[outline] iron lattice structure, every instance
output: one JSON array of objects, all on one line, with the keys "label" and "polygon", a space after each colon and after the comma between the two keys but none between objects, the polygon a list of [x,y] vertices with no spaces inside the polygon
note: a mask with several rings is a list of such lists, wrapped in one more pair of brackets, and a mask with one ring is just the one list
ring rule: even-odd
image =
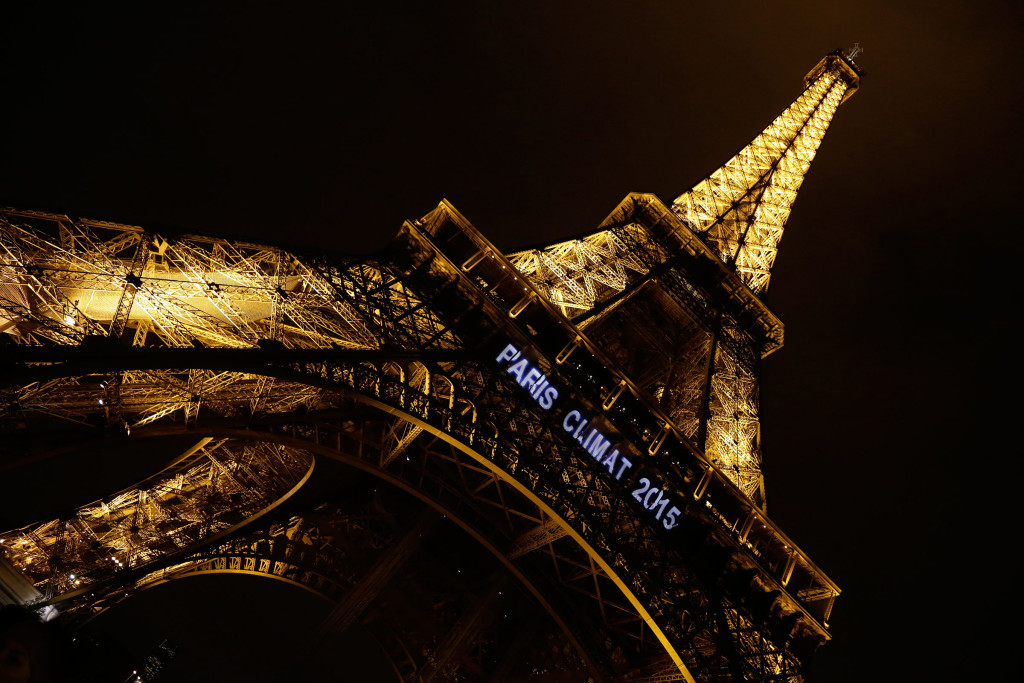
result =
[{"label": "iron lattice structure", "polygon": [[[796,101],[739,154],[668,206],[651,194],[631,194],[593,234],[505,255],[447,203],[403,226],[395,243],[372,258],[314,254],[214,237],[154,234],[141,227],[31,211],[4,210],[0,222],[0,328],[3,332],[4,475],[72,449],[69,440],[121,446],[189,437],[195,442],[149,479],[55,518],[0,534],[5,561],[41,600],[72,616],[96,614],[139,589],[208,570],[268,576],[312,591],[335,604],[317,639],[322,646],[358,622],[374,629],[403,680],[569,680],[575,671],[581,680],[797,681],[811,653],[830,637],[826,625],[838,588],[765,514],[757,409],[759,362],[782,344],[783,326],[761,301],[791,204],[836,109],[860,84],[852,60],[837,52],[817,64]],[[500,570],[464,587],[444,618],[426,608],[389,622],[373,604],[411,605],[394,585],[430,530],[368,501],[345,510],[316,505],[332,468],[389,484],[442,513],[497,559]],[[514,638],[507,622],[511,595],[532,595],[535,612],[515,614],[546,626]],[[57,445],[38,435],[64,424]]]}]

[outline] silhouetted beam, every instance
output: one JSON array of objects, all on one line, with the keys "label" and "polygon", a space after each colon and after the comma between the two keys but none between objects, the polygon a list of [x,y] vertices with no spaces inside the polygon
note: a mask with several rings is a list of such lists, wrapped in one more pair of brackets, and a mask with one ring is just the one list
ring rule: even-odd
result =
[{"label": "silhouetted beam", "polygon": [[485,595],[481,596],[457,622],[444,640],[432,654],[415,679],[421,683],[431,683],[436,680],[447,680],[446,675],[450,663],[458,661],[493,617],[492,609],[506,581],[505,576],[492,580],[491,587]]},{"label": "silhouetted beam", "polygon": [[132,370],[178,368],[248,371],[258,374],[269,367],[288,366],[295,363],[354,362],[378,362],[388,360],[417,360],[423,362],[467,359],[467,352],[462,350],[392,351],[336,349],[290,349],[271,344],[264,347],[247,349],[207,348],[129,347],[109,339],[90,337],[84,345],[50,346],[7,346],[3,348],[3,359],[0,365],[0,387],[17,386],[54,377]]},{"label": "silhouetted beam", "polygon": [[391,546],[384,555],[379,558],[365,577],[358,582],[332,610],[318,628],[313,637],[313,649],[321,647],[350,627],[395,576],[407,560],[413,555],[436,522],[436,515],[431,511],[426,511],[416,525],[399,541]]},{"label": "silhouetted beam", "polygon": [[26,605],[37,601],[44,596],[15,568],[11,566],[4,558],[0,556],[0,607],[11,605]]},{"label": "silhouetted beam", "polygon": [[536,631],[529,629],[521,629],[515,638],[509,642],[499,662],[490,679],[491,683],[505,683],[507,680],[512,669],[519,661],[524,650],[529,646],[536,635]]},{"label": "silhouetted beam", "polygon": [[[412,443],[423,431],[423,427],[416,425],[412,425],[401,419],[394,421],[390,435],[396,439],[397,443],[385,456],[382,462],[382,466],[386,467],[407,449]],[[404,433],[398,433],[404,428]]]},{"label": "silhouetted beam", "polygon": [[508,558],[514,559],[546,545],[566,535],[566,531],[563,525],[556,519],[549,520],[523,534],[514,541],[508,552]]},{"label": "silhouetted beam", "polygon": [[691,681],[681,672],[669,656],[664,656],[656,659],[628,674],[623,677],[623,683],[669,683],[677,681]]}]

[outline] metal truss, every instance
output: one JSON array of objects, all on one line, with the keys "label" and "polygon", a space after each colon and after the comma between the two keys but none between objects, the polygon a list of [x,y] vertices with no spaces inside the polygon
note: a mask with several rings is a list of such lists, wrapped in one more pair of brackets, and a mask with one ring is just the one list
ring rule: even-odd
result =
[{"label": "metal truss", "polygon": [[24,574],[48,598],[71,599],[104,586],[123,584],[121,577],[133,575],[139,568],[191,553],[199,543],[207,543],[226,534],[242,522],[251,522],[297,491],[311,474],[312,458],[305,454],[258,442],[203,439],[174,461],[173,465],[136,486],[79,508],[72,515],[39,523],[1,534],[0,543],[9,562],[21,569]]},{"label": "metal truss", "polygon": [[[95,437],[135,440],[193,433],[201,441],[162,473],[71,515],[0,534],[6,561],[25,575],[50,603],[92,614],[134,591],[180,576],[212,571],[248,572],[294,583],[338,602],[329,635],[368,615],[416,544],[379,566],[345,564],[313,550],[318,540],[349,535],[371,545],[382,537],[351,532],[354,516],[338,512],[273,521],[273,514],[309,481],[315,462],[340,462],[406,491],[459,525],[504,568],[479,582],[443,621],[420,615],[418,632],[380,626],[379,638],[401,676],[420,679],[523,675],[521,653],[529,651],[533,676],[583,672],[598,680],[797,681],[812,650],[829,638],[827,620],[838,589],[766,515],[760,465],[758,383],[760,359],[782,345],[783,326],[761,301],[789,206],[836,106],[856,88],[859,78],[846,57],[833,54],[815,68],[799,100],[735,158],[668,208],[652,195],[630,194],[593,235],[506,257],[448,204],[404,226],[394,245],[371,260],[316,254],[202,236],[166,237],[131,226],[28,211],[0,211],[0,329],[5,346],[0,423],[11,432],[56,420]],[[530,640],[502,632],[504,575],[533,597],[555,626]],[[29,446],[8,449],[0,469],[48,457]],[[501,362],[514,356],[532,369],[526,379]],[[593,422],[587,442],[569,422]]]},{"label": "metal truss", "polygon": [[804,93],[756,138],[723,166],[693,188],[675,199],[672,208],[694,232],[703,235],[723,261],[730,264],[754,293],[761,294],[767,290],[778,246],[793,202],[838,106],[859,87],[860,76],[845,55],[838,53],[826,57],[806,76]]},{"label": "metal truss", "polygon": [[[74,577],[70,583],[59,579],[39,583],[51,589],[68,591],[52,600],[67,614],[80,620],[97,615],[140,591],[174,580],[209,574],[246,574],[296,585],[336,604],[319,631],[326,647],[357,619],[373,629],[394,661],[395,669],[408,671],[408,680],[420,680],[444,673],[444,680],[471,680],[486,662],[499,659],[510,639],[506,631],[529,627],[551,641],[547,647],[532,650],[509,669],[521,675],[535,669],[584,672],[588,670],[560,628],[535,607],[525,610],[520,589],[506,586],[501,574],[493,577],[500,590],[486,603],[494,625],[481,624],[476,583],[464,581],[448,566],[448,579],[433,575],[450,564],[421,556],[410,559],[431,536],[430,516],[418,515],[421,522],[404,526],[401,512],[383,506],[376,494],[370,503],[344,509],[323,505],[313,511],[270,523],[262,527],[252,519],[227,535],[212,527],[206,538],[192,538],[191,547],[203,546],[199,552],[183,557],[181,553],[150,554],[118,565],[116,582],[105,578],[106,557],[71,557],[61,568]],[[378,414],[355,423],[351,418],[360,411],[346,410],[342,421],[336,409],[331,416],[312,416],[314,431],[326,435],[333,425],[363,442],[364,455],[385,453],[389,420]],[[455,468],[472,465],[455,460],[459,454],[443,441],[434,441],[401,467],[409,481],[434,476],[437,485],[452,490],[441,473],[422,470],[428,463],[449,462]],[[219,457],[241,456],[236,439],[205,439],[181,459],[185,464],[217,452]],[[476,500],[483,508],[494,508],[503,497],[519,498],[515,490],[489,495],[487,482],[502,486],[489,471],[477,467],[484,484],[476,484]],[[7,557],[15,564],[26,563],[24,537],[47,524],[9,534],[2,540],[18,550]],[[173,489],[181,470],[190,470],[183,463],[153,478],[146,490]],[[291,454],[309,462],[309,453],[290,445],[269,442],[273,435],[259,445],[268,453]],[[135,536],[149,536],[162,530],[160,519],[143,518]],[[448,606],[440,614],[432,604],[440,582],[446,584]],[[112,496],[115,501],[131,500],[139,487]],[[459,623],[464,627],[458,643],[446,638]],[[473,511],[466,505],[462,515],[472,518],[488,514],[486,509]],[[519,627],[495,618],[500,610],[506,620],[514,611]],[[462,610],[471,610],[468,624],[459,616]],[[250,494],[265,490],[256,481]],[[335,453],[337,459],[352,458],[352,454]],[[506,514],[518,512],[514,505],[505,507]],[[315,651],[305,656],[315,662]],[[588,645],[597,653],[598,644]]]},{"label": "metal truss", "polygon": [[390,538],[380,520],[369,514],[348,514],[335,509],[321,507],[302,516],[294,516],[283,522],[275,522],[264,528],[249,529],[186,557],[156,559],[128,583],[91,586],[87,600],[75,599],[84,596],[68,596],[65,611],[84,610],[91,616],[110,608],[136,592],[174,580],[200,575],[222,573],[239,573],[265,577],[293,584],[328,600],[337,600],[353,587],[350,574],[355,568],[346,563],[349,547],[382,548]]},{"label": "metal truss", "polygon": [[[672,209],[694,233],[702,236],[722,260],[730,264],[755,294],[762,294],[767,288],[778,245],[793,202],[837,108],[859,88],[860,71],[844,53],[838,51],[822,60],[805,78],[805,88],[798,98],[747,146],[715,172],[673,201]],[[511,254],[510,259],[523,274],[531,278],[566,315],[572,317],[620,291],[647,271],[635,252],[612,230],[604,229],[578,238]]]}]

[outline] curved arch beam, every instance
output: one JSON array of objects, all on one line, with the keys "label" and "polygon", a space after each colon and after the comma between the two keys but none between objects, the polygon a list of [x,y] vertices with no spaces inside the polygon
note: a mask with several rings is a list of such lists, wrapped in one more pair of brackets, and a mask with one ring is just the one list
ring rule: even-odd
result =
[{"label": "curved arch beam", "polygon": [[[681,656],[663,629],[625,580],[563,515],[556,511],[530,489],[474,446],[410,412],[338,381],[292,369],[304,362],[351,362],[355,364],[400,359],[416,362],[442,361],[456,356],[448,352],[398,353],[355,351],[287,351],[283,349],[126,349],[118,345],[103,345],[93,349],[87,346],[65,348],[64,363],[22,368],[15,382],[19,384],[62,376],[75,376],[125,370],[182,367],[216,369],[270,377],[309,385],[332,391],[416,425],[452,446],[487,469],[561,525],[563,529],[617,587],[659,642],[688,681],[694,681]],[[447,511],[435,501],[427,498],[395,477],[385,476],[386,472],[360,459],[348,459],[317,445],[296,439],[292,445],[359,467],[399,486],[442,512]],[[503,562],[548,610],[582,653],[586,652],[561,619],[520,570],[504,557],[504,553],[461,519],[459,524],[479,542]],[[250,430],[222,431],[206,432],[207,436],[230,436],[252,439],[256,433]],[[54,360],[52,349],[41,348],[38,355],[48,355]],[[376,393],[382,394],[377,377]],[[282,444],[287,441],[269,438]]]},{"label": "curved arch beam", "polygon": [[[218,438],[232,438],[270,442],[305,450],[362,470],[412,495],[449,518],[500,561],[530,592],[553,618],[594,671],[600,670],[589,656],[587,649],[539,589],[508,557],[506,552],[477,530],[468,520],[403,479],[365,459],[301,439],[276,433],[221,426],[209,426],[200,422],[191,428],[181,425],[156,425],[139,430],[129,438],[138,439],[187,434],[192,434]],[[456,448],[485,467],[554,520],[584,550],[619,589],[651,630],[688,681],[693,682],[692,676],[664,632],[623,579],[595,549],[553,509],[528,488],[483,454],[421,418],[369,396],[332,383],[329,388],[358,402],[412,423]],[[58,598],[68,599],[86,591],[81,590]],[[286,374],[285,379],[296,379]]]},{"label": "curved arch beam", "polygon": [[140,586],[140,590],[148,590],[167,583],[179,581],[186,579],[217,574],[224,574],[247,575],[275,580],[306,591],[329,603],[333,603],[332,599],[323,593],[301,582],[279,575],[252,570],[238,569],[195,569],[173,574],[150,582]]},{"label": "curved arch beam", "polygon": [[[234,438],[263,441],[301,449],[361,470],[411,495],[443,515],[454,523],[497,559],[530,593],[557,624],[592,671],[598,672],[602,670],[587,648],[543,592],[493,541],[484,535],[467,519],[456,510],[450,508],[400,477],[357,456],[299,439],[272,432],[260,432],[248,429],[219,426],[207,426],[200,422],[192,429],[187,429],[183,426],[163,426],[140,430],[137,437],[134,433],[131,438],[156,438],[184,433],[198,433],[215,438]],[[368,399],[364,403],[382,408],[387,406]],[[424,426],[424,430],[440,437],[434,427]],[[543,505],[544,510],[553,516],[554,512]],[[417,424],[426,424],[419,420],[410,420]],[[60,599],[71,598],[70,593]],[[535,496],[527,498],[534,503]]]},{"label": "curved arch beam", "polygon": [[[312,458],[304,475],[284,494],[251,516],[218,532],[204,538],[195,546],[179,550],[157,561],[166,566],[193,554],[200,548],[209,546],[236,534],[277,509],[299,492],[312,476],[316,465],[316,459]],[[111,577],[54,597],[44,603],[50,605],[74,599],[111,585],[123,584],[125,581],[139,578],[154,570],[154,563],[148,563]]]}]

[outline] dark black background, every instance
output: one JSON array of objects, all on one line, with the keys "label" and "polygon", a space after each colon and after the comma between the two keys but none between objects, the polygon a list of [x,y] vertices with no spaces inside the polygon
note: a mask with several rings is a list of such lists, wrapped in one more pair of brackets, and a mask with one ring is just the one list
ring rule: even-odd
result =
[{"label": "dark black background", "polygon": [[[860,41],[863,88],[840,108],[788,223],[767,300],[786,325],[786,347],[764,361],[763,434],[769,513],[843,589],[832,617],[834,639],[815,661],[816,681],[1000,680],[1021,635],[1018,491],[1021,485],[1019,370],[1021,219],[1016,212],[1020,178],[1021,26],[1010,2],[567,2],[477,2],[414,5],[250,3],[185,10],[180,5],[137,3],[132,9],[84,6],[66,10],[27,4],[2,10],[0,203],[177,230],[241,235],[253,239],[363,252],[386,243],[405,219],[423,216],[444,196],[501,248],[554,240],[594,228],[628,191],[649,191],[668,201],[722,164],[798,95],[803,76],[826,52]],[[290,641],[317,610],[240,582],[212,587],[197,579],[188,590],[166,588],[127,602],[120,617],[140,648],[164,632],[209,629],[197,644],[243,627],[260,631],[203,655],[219,661],[176,680],[212,680],[235,659],[263,672],[287,659]]]}]

